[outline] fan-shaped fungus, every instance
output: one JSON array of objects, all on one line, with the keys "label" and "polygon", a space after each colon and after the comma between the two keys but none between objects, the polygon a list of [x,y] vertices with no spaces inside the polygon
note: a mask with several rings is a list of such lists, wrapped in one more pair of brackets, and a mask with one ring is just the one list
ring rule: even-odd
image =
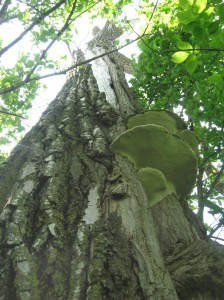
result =
[{"label": "fan-shaped fungus", "polygon": [[[150,206],[154,205],[163,199],[168,194],[174,193],[178,196],[185,196],[190,193],[194,185],[197,172],[197,154],[196,139],[192,133],[185,129],[186,127],[185,123],[179,122],[177,128],[175,129],[176,120],[180,117],[172,118],[166,112],[153,114],[149,113],[136,115],[129,119],[128,123],[129,129],[123,133],[111,144],[110,149],[113,153],[118,153],[128,158],[135,166],[140,180],[150,202]],[[159,120],[156,120],[155,116],[159,116]],[[152,123],[150,120],[150,114],[152,117]],[[151,124],[145,125],[146,121]],[[181,133],[178,129],[182,129]]]}]

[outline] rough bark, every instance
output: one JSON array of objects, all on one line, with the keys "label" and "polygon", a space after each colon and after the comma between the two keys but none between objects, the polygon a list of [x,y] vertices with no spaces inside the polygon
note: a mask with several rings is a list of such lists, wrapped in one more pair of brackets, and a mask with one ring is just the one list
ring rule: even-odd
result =
[{"label": "rough bark", "polygon": [[[146,195],[137,177],[133,165],[126,159],[109,151],[109,146],[116,136],[125,130],[125,118],[138,110],[127,86],[119,57],[114,54],[94,61],[91,65],[84,65],[75,71],[56,98],[45,112],[40,121],[25,137],[15,149],[8,160],[0,169],[0,209],[4,208],[0,220],[0,300],[44,299],[48,300],[67,299],[129,299],[220,299],[224,293],[223,274],[224,251],[222,247],[205,239],[196,222],[190,221],[189,212],[173,194],[152,208],[148,207]],[[119,34],[108,23],[83,52],[77,52],[77,59],[88,58],[112,47],[115,38]]]}]

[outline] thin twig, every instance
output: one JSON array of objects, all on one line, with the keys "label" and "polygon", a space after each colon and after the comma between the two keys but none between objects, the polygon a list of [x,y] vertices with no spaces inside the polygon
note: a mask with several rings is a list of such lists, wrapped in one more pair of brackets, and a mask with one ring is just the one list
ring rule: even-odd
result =
[{"label": "thin twig", "polygon": [[222,238],[217,237],[213,236],[215,237],[211,236],[212,239],[217,239],[223,241],[224,241],[224,239]]},{"label": "thin twig", "polygon": [[[146,28],[144,30],[142,35],[140,36],[134,29],[131,25],[130,22],[128,24],[132,30],[139,38],[145,45],[147,47],[152,51],[157,52],[157,51],[150,47],[148,45],[144,40],[143,38],[146,34],[146,32],[148,28],[149,25],[147,24]],[[150,22],[152,19],[154,15],[156,8],[158,4],[158,0],[157,0],[155,4],[151,15],[148,22]]]},{"label": "thin twig", "polygon": [[224,49],[222,48],[196,48],[192,49],[186,49],[182,50],[184,49],[168,50],[162,50],[161,52],[169,53],[170,51],[170,53],[175,52],[185,52],[185,51],[189,52],[198,51],[209,51],[218,52],[216,51],[220,52],[224,51]]},{"label": "thin twig", "polygon": [[208,237],[212,237],[212,236],[218,229],[224,225],[224,220],[222,217],[221,219],[217,225],[213,228],[208,236]]},{"label": "thin twig", "polygon": [[205,206],[203,202],[204,197],[203,194],[203,184],[202,179],[203,181],[203,176],[205,169],[203,168],[199,168],[199,171],[197,181],[197,188],[198,204],[198,210],[197,215],[201,222],[203,223],[204,209]]},{"label": "thin twig", "polygon": [[203,165],[207,163],[208,160],[209,162],[209,159],[217,154],[220,154],[216,152],[214,152],[211,154],[203,161],[199,167],[201,168]]},{"label": "thin twig", "polygon": [[[149,23],[152,19],[158,4],[158,0],[157,0],[154,6],[153,11],[149,19]],[[144,31],[144,33],[145,33],[145,32]]]}]

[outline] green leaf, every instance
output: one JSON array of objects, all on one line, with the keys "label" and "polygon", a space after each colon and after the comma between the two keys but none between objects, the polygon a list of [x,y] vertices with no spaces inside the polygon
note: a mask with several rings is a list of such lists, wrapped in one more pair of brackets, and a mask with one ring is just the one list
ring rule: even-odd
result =
[{"label": "green leaf", "polygon": [[218,13],[220,17],[220,20],[224,21],[224,3],[223,3],[219,5],[218,4],[217,9]]},{"label": "green leaf", "polygon": [[218,19],[217,21],[215,21],[210,24],[209,23],[208,29],[208,33],[211,34],[215,33],[219,28],[220,22]]},{"label": "green leaf", "polygon": [[2,145],[7,144],[11,141],[6,137],[0,137],[0,144]]},{"label": "green leaf", "polygon": [[224,210],[220,207],[214,203],[208,200],[204,200],[203,202],[205,205],[207,207],[213,210],[214,213],[219,213],[223,214],[224,212]]},{"label": "green leaf", "polygon": [[193,0],[179,0],[179,7],[183,9],[184,10],[191,8],[193,4]]},{"label": "green leaf", "polygon": [[214,74],[208,77],[208,83],[213,84],[223,84],[224,80],[223,81],[223,76],[219,74]]},{"label": "green leaf", "polygon": [[185,62],[185,65],[184,66],[187,71],[190,75],[193,74],[197,67],[198,61],[197,56],[193,54],[189,56]]},{"label": "green leaf", "polygon": [[224,44],[224,40],[220,38],[220,35],[213,37],[212,38],[209,42],[209,47],[214,48],[222,48]]},{"label": "green leaf", "polygon": [[189,55],[189,53],[184,51],[179,51],[175,53],[172,55],[172,60],[173,62],[178,64],[182,63],[186,60]]},{"label": "green leaf", "polygon": [[46,66],[50,69],[54,69],[55,68],[55,64],[51,63],[50,63]]},{"label": "green leaf", "polygon": [[198,42],[202,41],[204,36],[204,31],[203,29],[198,23],[194,22],[195,23],[193,27],[192,25],[192,32],[194,36],[197,41]]},{"label": "green leaf", "polygon": [[207,4],[207,0],[196,0],[194,3],[193,7],[193,11],[198,14],[199,14],[206,8]]},{"label": "green leaf", "polygon": [[214,7],[212,6],[208,8],[208,9],[203,12],[203,14],[207,17],[209,17],[214,11]]},{"label": "green leaf", "polygon": [[25,21],[29,19],[30,15],[29,10],[25,10],[27,11],[21,12],[18,14],[18,19],[22,21]]},{"label": "green leaf", "polygon": [[188,10],[186,11],[182,11],[178,13],[177,12],[177,16],[180,22],[181,23],[185,25],[186,25],[195,20],[196,20],[197,16],[192,13],[192,11]]},{"label": "green leaf", "polygon": [[9,82],[5,82],[4,84],[4,88],[9,88],[11,85],[11,83]]},{"label": "green leaf", "polygon": [[187,50],[192,49],[192,48],[191,44],[190,44],[186,42],[180,41],[177,43],[177,47],[181,50]]}]

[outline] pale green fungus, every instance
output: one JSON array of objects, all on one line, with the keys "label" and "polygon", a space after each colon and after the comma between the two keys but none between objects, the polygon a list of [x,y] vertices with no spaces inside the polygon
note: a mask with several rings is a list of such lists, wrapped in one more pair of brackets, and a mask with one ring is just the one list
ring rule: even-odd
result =
[{"label": "pale green fungus", "polygon": [[148,199],[150,199],[149,204],[152,207],[163,199],[168,195],[175,192],[175,188],[173,187],[172,183],[168,183],[163,173],[157,169],[146,167],[147,168],[142,168],[138,170],[137,174],[142,184]]},{"label": "pale green fungus", "polygon": [[[133,162],[136,168],[140,173],[140,180],[144,182],[142,186],[146,186],[148,172],[142,174],[141,168],[151,168],[156,169],[163,173],[163,174],[170,186],[174,186],[174,192],[179,196],[186,196],[192,189],[195,182],[197,171],[197,157],[191,147],[179,137],[174,134],[169,133],[168,130],[161,126],[155,125],[142,125],[140,126],[136,126],[124,132],[111,144],[110,149],[113,153],[118,153],[128,158],[132,162]],[[150,182],[147,190],[147,194],[150,200],[150,190]],[[153,188],[152,194],[154,194],[157,188]],[[144,174],[147,176],[144,179]]]},{"label": "pale green fungus", "polygon": [[193,188],[196,178],[197,172],[198,142],[193,132],[187,129],[186,125],[182,119],[172,112],[166,111],[150,111],[129,117],[127,125],[129,129],[123,133],[111,144],[110,149],[113,153],[118,153],[126,157],[133,162],[140,180],[148,198],[149,202],[149,206],[153,206],[170,194],[174,193],[179,197],[188,195]]},{"label": "pale green fungus", "polygon": [[137,114],[128,118],[128,124],[127,122],[128,129],[130,129],[136,126],[151,124],[162,126],[166,129],[171,133],[176,133],[183,130],[187,129],[185,122],[178,116],[172,112],[163,110],[164,111],[149,111],[142,114]]},{"label": "pale green fungus", "polygon": [[195,134],[191,131],[187,129],[185,130],[184,130],[180,132],[179,131],[177,135],[181,137],[186,143],[188,143],[197,156],[198,157],[199,157],[198,144],[197,138],[196,138]]}]

